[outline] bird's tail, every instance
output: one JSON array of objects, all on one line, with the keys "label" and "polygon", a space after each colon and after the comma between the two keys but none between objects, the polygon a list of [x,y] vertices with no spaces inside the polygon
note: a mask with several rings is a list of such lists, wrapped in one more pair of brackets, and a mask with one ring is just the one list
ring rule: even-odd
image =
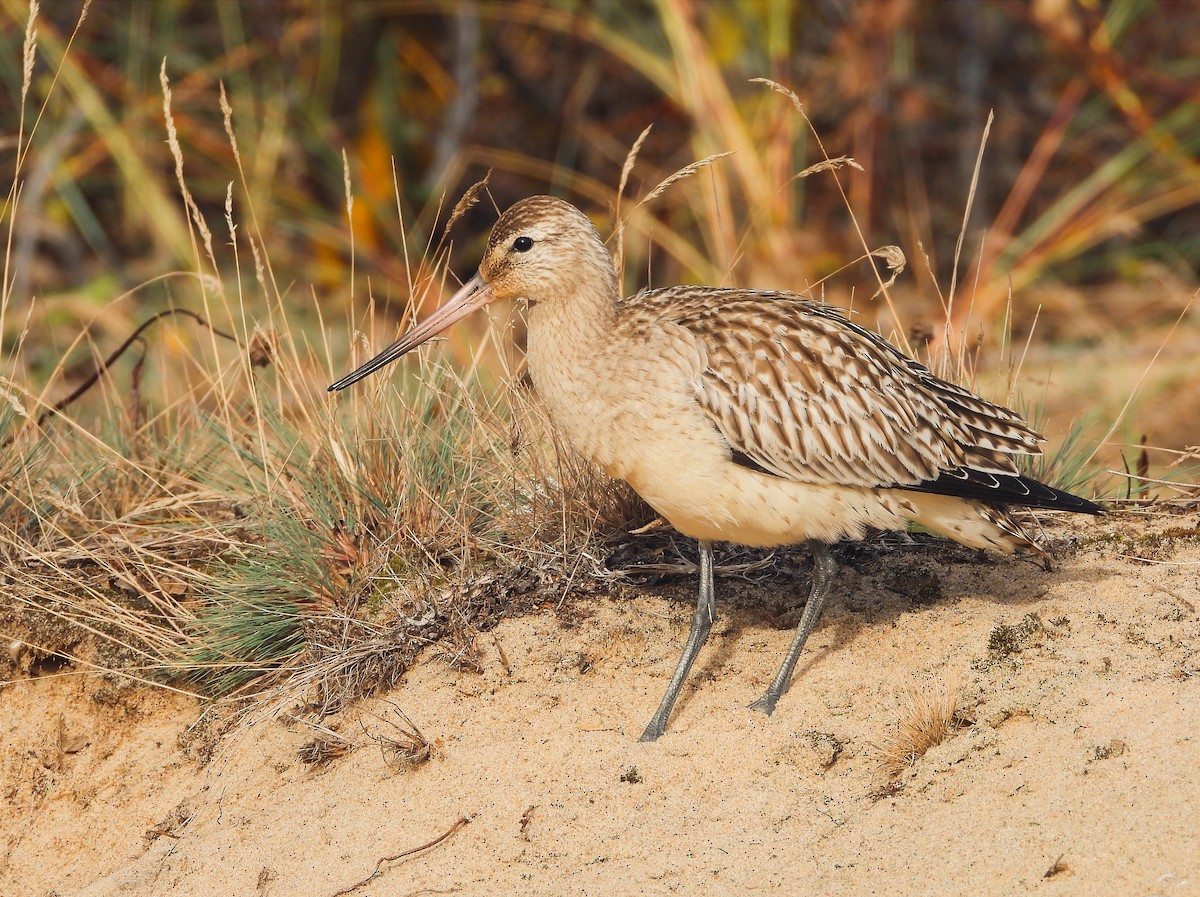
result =
[{"label": "bird's tail", "polygon": [[923,526],[965,545],[1011,553],[1019,551],[1031,551],[1044,556],[1044,553],[1005,509],[987,502],[927,493],[912,493],[906,496],[915,509],[912,519]]}]

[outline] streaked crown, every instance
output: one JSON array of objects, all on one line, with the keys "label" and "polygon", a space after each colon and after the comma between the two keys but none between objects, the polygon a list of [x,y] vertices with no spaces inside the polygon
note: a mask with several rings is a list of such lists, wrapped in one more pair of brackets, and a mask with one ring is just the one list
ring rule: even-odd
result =
[{"label": "streaked crown", "polygon": [[479,270],[498,298],[523,300],[531,304],[574,296],[582,290],[601,290],[608,301],[616,300],[617,285],[612,259],[599,233],[588,217],[570,203],[546,194],[523,199],[504,212],[493,229]]}]

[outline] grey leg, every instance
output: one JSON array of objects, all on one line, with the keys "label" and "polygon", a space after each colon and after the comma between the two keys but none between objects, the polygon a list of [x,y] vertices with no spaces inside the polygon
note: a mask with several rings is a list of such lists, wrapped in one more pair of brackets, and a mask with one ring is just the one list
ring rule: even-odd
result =
[{"label": "grey leg", "polygon": [[688,637],[674,673],[658,708],[641,736],[640,742],[654,742],[664,733],[666,725],[683,684],[698,653],[705,643],[711,630],[715,614],[715,601],[713,581],[713,555],[711,542],[703,540],[699,542],[700,584],[698,601]]},{"label": "grey leg", "polygon": [[818,621],[832,584],[836,564],[826,544],[814,540],[807,543],[814,559],[811,590],[799,624],[784,660],[776,676],[762,697],[750,705],[750,709],[760,710],[769,716],[773,711],[779,698],[787,691],[796,664],[808,637]]}]

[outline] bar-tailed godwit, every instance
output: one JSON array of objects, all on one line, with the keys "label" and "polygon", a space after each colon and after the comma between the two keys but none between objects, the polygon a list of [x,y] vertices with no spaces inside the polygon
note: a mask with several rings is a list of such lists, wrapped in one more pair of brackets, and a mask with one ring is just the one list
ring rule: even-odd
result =
[{"label": "bar-tailed godwit", "polygon": [[788,292],[684,286],[645,291],[622,301],[611,255],[591,221],[571,204],[545,195],[517,202],[500,217],[492,232],[478,273],[426,320],[329,389],[341,390],[405,354],[460,319],[496,299],[516,299],[528,307],[528,371],[551,419],[577,449],[613,477],[627,481],[667,522],[699,542],[700,586],[697,606],[682,656],[642,741],[661,737],[691,665],[709,635],[715,614],[712,543],[721,540],[766,548],[806,541],[815,559],[810,595],[784,661],[764,695],[751,706],[770,714],[788,686],[797,660],[829,594],[835,568],[828,544],[862,537],[867,528],[903,529],[911,520],[963,544],[1006,552],[1038,549],[1004,508],[1014,505],[1098,514],[1097,505],[1019,474],[1016,457],[1039,454],[1043,439],[1014,412],[937,377],[875,333],[852,322],[846,312]]}]

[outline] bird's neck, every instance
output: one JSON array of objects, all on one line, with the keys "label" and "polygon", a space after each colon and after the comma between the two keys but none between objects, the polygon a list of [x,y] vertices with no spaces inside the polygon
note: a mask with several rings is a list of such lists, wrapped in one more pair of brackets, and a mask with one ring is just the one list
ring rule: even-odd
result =
[{"label": "bird's neck", "polygon": [[609,469],[612,461],[605,449],[607,433],[611,432],[613,416],[620,412],[612,382],[613,371],[614,335],[618,327],[618,287],[612,260],[597,237],[594,252],[577,254],[570,265],[560,269],[561,279],[546,294],[546,298],[529,307],[527,358],[531,379],[556,427],[583,456]]},{"label": "bird's neck", "polygon": [[[578,292],[535,304],[529,309],[527,357],[532,381],[554,419],[581,451],[591,455],[587,445],[592,439],[583,433],[611,401],[610,390],[601,381],[609,366],[601,361],[612,349],[612,336],[617,324],[617,293],[615,279],[610,276],[605,288]],[[592,280],[598,288],[602,281]]]},{"label": "bird's neck", "polygon": [[[615,276],[610,267],[606,270],[589,271],[582,288],[567,291],[549,300],[536,303],[531,306],[528,317],[530,365],[533,369],[535,355],[542,355],[546,361],[565,362],[593,357],[609,345],[616,322],[618,294]],[[534,370],[535,383],[538,375]]]}]

